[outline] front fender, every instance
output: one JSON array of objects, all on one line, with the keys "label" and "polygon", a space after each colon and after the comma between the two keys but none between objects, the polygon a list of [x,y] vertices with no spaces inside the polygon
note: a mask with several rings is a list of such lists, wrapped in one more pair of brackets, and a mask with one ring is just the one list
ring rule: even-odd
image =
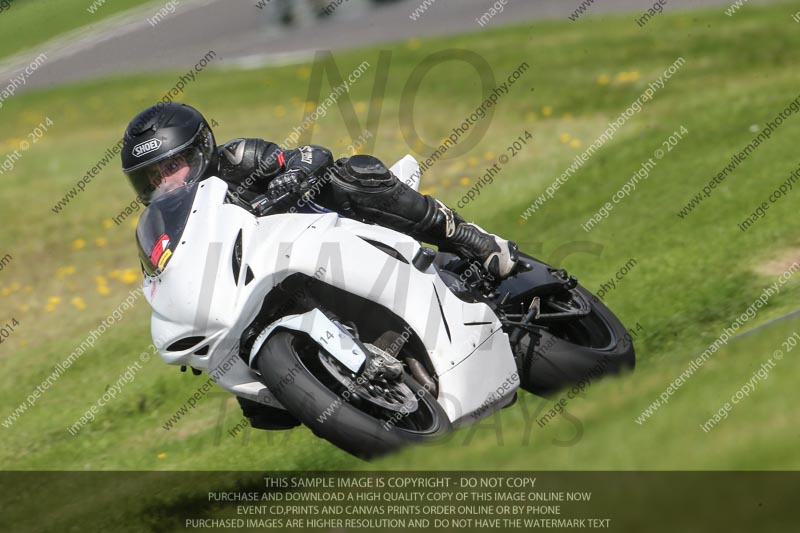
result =
[{"label": "front fender", "polygon": [[255,360],[260,350],[270,336],[278,330],[291,330],[306,333],[313,340],[351,371],[356,373],[360,371],[367,359],[367,354],[354,340],[350,334],[331,320],[320,309],[314,309],[305,313],[286,316],[274,322],[265,328],[256,338],[250,351],[249,364],[251,368],[255,368]]}]

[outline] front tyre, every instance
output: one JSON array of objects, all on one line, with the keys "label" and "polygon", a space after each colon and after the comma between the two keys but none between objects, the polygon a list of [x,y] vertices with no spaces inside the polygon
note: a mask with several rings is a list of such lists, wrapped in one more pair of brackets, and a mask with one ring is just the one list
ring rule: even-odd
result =
[{"label": "front tyre", "polygon": [[[406,445],[434,439],[450,431],[451,427],[448,417],[433,395],[406,374],[401,382],[392,387],[386,380],[370,378],[363,388],[345,387],[342,383],[341,368],[332,366],[335,362],[315,343],[302,334],[280,331],[273,334],[258,353],[257,366],[265,383],[272,393],[291,414],[307,426],[318,436],[327,440],[336,446],[360,458],[368,459],[394,451]],[[397,391],[410,390],[416,401],[403,403],[409,407],[398,411],[398,401],[403,395]],[[377,390],[386,393],[379,397],[369,397]]]}]

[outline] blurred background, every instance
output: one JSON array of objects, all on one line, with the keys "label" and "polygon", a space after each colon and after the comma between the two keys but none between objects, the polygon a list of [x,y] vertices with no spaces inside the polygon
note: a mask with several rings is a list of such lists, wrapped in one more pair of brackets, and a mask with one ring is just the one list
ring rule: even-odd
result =
[{"label": "blurred background", "polygon": [[[800,120],[789,113],[779,128],[689,212],[684,207],[771,121],[799,95],[800,6],[793,2],[667,0],[665,5],[636,0],[568,1],[405,0],[281,1],[6,0],[0,3],[0,254],[0,464],[5,470],[446,469],[797,469],[796,353],[782,344],[796,332],[798,284],[790,275],[736,333],[753,331],[744,339],[729,340],[662,405],[651,408],[678,376],[800,258],[799,226],[792,189],[760,216],[752,213],[797,170]],[[128,121],[143,108],[166,98],[194,105],[213,121],[218,144],[235,137],[259,137],[281,142],[365,61],[367,65],[341,98],[302,135],[343,155],[362,133],[373,135],[361,149],[392,162],[409,153],[422,160],[478,107],[491,89],[519,73],[464,147],[426,171],[421,187],[488,229],[517,241],[525,251],[566,268],[592,290],[634,331],[639,365],[634,373],[594,384],[544,428],[534,422],[559,400],[521,393],[519,403],[434,448],[411,449],[367,466],[301,429],[273,433],[246,429],[230,434],[242,420],[236,401],[218,389],[176,420],[176,415],[205,379],[139,356],[150,344],[148,307],[141,297],[87,348],[85,341],[142,283],[133,234],[140,211],[114,151]],[[659,90],[534,213],[529,206],[627,109],[661,79]],[[645,180],[589,232],[582,227],[660,148],[665,151]],[[770,359],[776,367],[712,432],[700,428]],[[143,368],[74,436],[68,430],[137,361]],[[502,154],[511,160],[474,199],[463,199]],[[533,138],[519,150],[509,149],[526,131]],[[82,354],[66,369],[62,363],[78,349]],[[667,80],[663,73],[684,58]]]}]

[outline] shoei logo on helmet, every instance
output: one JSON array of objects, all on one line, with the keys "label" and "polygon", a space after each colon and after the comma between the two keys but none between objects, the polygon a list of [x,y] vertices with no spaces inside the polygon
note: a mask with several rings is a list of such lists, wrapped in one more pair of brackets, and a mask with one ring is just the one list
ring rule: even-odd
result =
[{"label": "shoei logo on helmet", "polygon": [[156,138],[139,144],[134,147],[132,152],[135,157],[140,157],[156,150],[162,145],[162,141]]}]

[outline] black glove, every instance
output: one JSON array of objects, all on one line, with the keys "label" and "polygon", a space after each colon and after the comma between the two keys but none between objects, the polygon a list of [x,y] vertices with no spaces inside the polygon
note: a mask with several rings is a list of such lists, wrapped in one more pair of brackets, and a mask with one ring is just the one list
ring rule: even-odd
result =
[{"label": "black glove", "polygon": [[288,194],[293,194],[300,197],[309,190],[310,186],[307,175],[301,170],[295,169],[287,172],[271,180],[268,185],[266,195],[269,200],[274,201]]}]

